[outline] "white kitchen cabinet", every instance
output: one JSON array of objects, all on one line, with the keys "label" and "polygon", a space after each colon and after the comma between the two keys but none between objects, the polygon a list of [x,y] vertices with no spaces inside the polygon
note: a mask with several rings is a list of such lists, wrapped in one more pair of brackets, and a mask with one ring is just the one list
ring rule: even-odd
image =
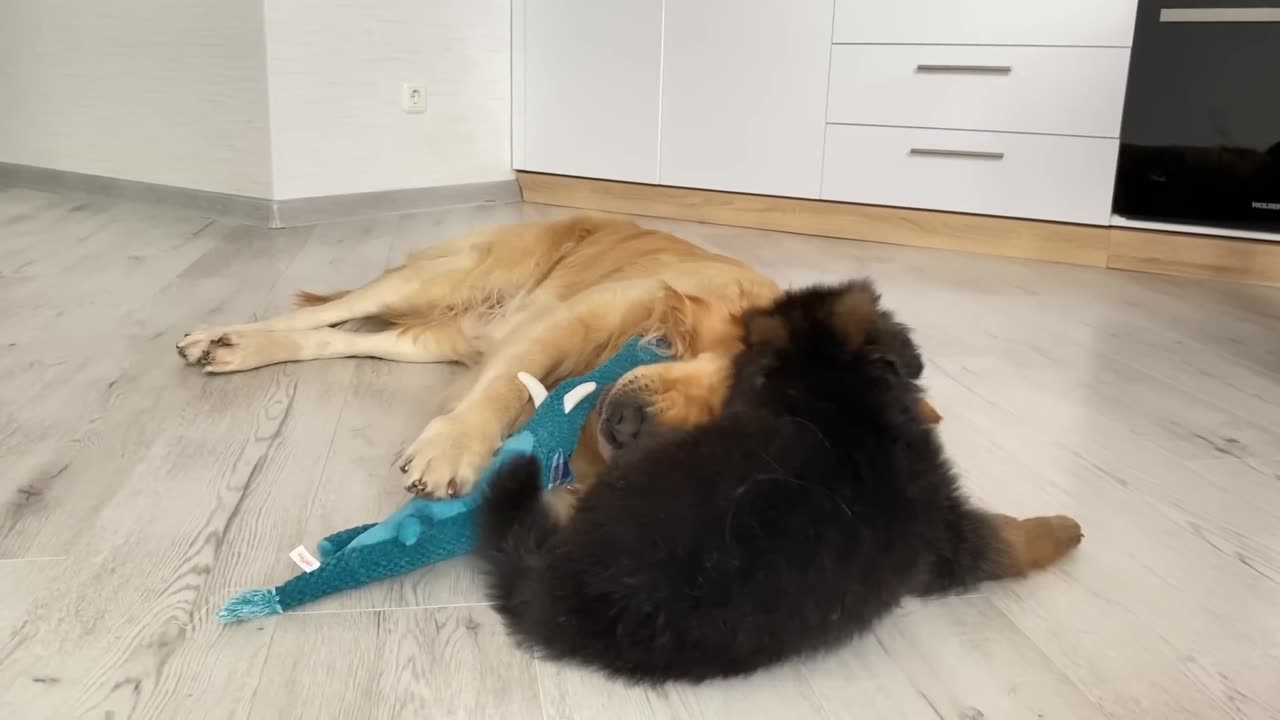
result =
[{"label": "white kitchen cabinet", "polygon": [[666,0],[662,51],[661,120],[659,182],[666,185],[800,197],[817,197],[820,189],[833,0]]},{"label": "white kitchen cabinet", "polygon": [[513,165],[521,170],[694,188],[1096,224],[1108,223],[1124,87],[1136,0],[968,0],[604,0],[513,0]]},{"label": "white kitchen cabinet", "polygon": [[657,183],[663,0],[513,0],[513,156],[515,168],[541,172],[648,183]]}]

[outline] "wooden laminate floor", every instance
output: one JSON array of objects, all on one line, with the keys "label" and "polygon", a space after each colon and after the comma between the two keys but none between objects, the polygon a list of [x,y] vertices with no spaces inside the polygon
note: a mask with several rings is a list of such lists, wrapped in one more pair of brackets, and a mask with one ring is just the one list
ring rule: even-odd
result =
[{"label": "wooden laminate floor", "polygon": [[993,508],[1014,514],[1070,513],[1083,523],[1086,541],[1069,562],[1025,581],[989,585],[972,595],[907,604],[866,637],[838,652],[731,682],[649,689],[619,684],[578,668],[536,660],[513,646],[482,596],[474,564],[464,559],[319,603],[300,614],[220,628],[213,614],[231,592],[283,580],[295,572],[286,552],[331,530],[378,518],[404,500],[391,459],[437,410],[455,368],[347,359],[271,367],[240,375],[206,377],[175,358],[172,344],[186,329],[280,312],[294,288],[333,289],[361,283],[409,251],[482,224],[559,216],[563,210],[522,204],[460,209],[278,231],[242,227],[142,206],[8,189],[0,199],[0,718],[546,718],[583,720],[649,718],[966,718],[1279,718],[1280,700],[1280,291],[881,245],[662,221],[645,221],[749,261],[790,285],[872,274],[899,315],[917,327],[947,447],[976,497]]}]

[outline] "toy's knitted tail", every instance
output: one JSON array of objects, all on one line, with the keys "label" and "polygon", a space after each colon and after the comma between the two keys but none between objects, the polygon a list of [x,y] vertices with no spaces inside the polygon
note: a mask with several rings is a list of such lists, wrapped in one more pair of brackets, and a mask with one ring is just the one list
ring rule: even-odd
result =
[{"label": "toy's knitted tail", "polygon": [[371,527],[367,525],[333,534],[321,541],[319,549],[324,561],[315,571],[301,574],[275,588],[247,590],[232,598],[218,613],[219,622],[230,623],[280,614],[324,596],[404,573],[430,564],[466,554],[475,546],[474,519],[467,515],[459,515],[432,524],[415,543],[407,546],[396,543],[392,546],[350,548],[339,554],[352,540]]},{"label": "toy's knitted tail", "polygon": [[[281,604],[278,588],[262,588],[244,591],[231,598],[218,613],[218,620],[222,623],[229,623],[260,618],[283,613],[284,609]],[[347,546],[350,542],[373,526],[375,524],[366,524],[331,534],[320,541],[317,548],[322,561],[332,557]]]}]

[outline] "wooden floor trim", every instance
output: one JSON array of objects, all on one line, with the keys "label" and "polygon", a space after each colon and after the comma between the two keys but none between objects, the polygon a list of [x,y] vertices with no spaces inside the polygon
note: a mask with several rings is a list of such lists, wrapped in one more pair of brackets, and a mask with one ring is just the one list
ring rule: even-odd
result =
[{"label": "wooden floor trim", "polygon": [[1111,231],[1111,249],[1108,259],[1108,268],[1181,276],[1210,278],[1255,284],[1280,285],[1280,243],[1205,235],[1186,234],[1113,227]]},{"label": "wooden floor trim", "polygon": [[1187,234],[1067,224],[1051,222],[659,186],[522,172],[516,174],[526,202],[788,232],[1135,271],[1280,286],[1280,243]]}]

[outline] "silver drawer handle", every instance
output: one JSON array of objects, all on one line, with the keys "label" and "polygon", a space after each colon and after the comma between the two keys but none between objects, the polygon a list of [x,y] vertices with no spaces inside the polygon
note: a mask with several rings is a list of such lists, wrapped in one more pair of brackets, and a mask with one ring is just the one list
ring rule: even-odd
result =
[{"label": "silver drawer handle", "polygon": [[909,154],[914,155],[946,156],[979,158],[1000,160],[1006,155],[1002,152],[995,152],[929,148],[913,148],[909,149]]},{"label": "silver drawer handle", "polygon": [[1280,8],[1162,8],[1160,15],[1160,23],[1257,23],[1280,22]]},{"label": "silver drawer handle", "polygon": [[1013,70],[1012,66],[1006,65],[972,65],[950,64],[919,64],[915,67],[917,72],[975,73],[1008,74]]}]

